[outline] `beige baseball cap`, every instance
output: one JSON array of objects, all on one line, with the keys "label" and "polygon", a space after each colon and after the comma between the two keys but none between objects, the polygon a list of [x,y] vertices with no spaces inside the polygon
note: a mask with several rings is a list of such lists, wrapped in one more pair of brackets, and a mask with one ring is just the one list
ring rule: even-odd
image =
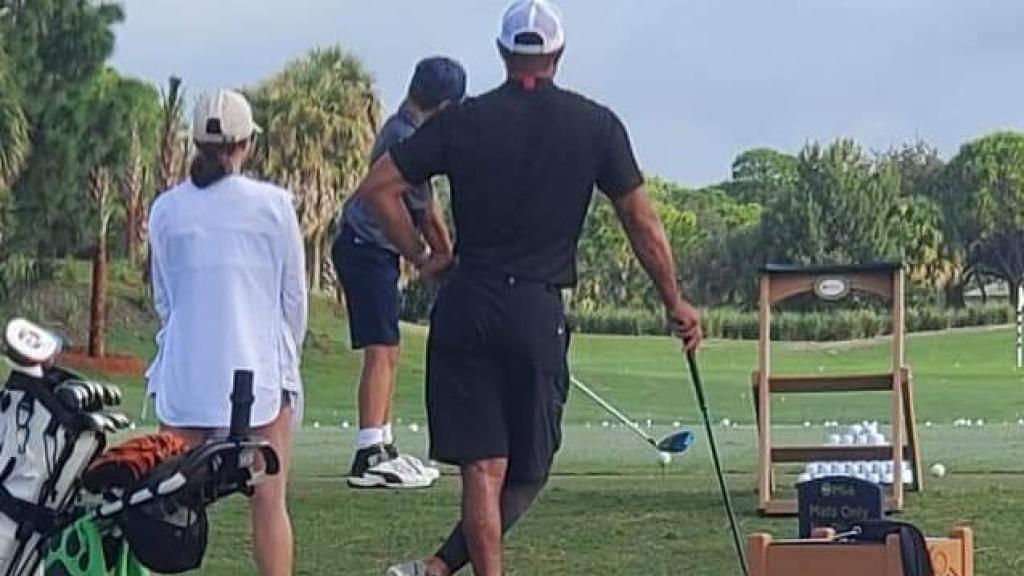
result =
[{"label": "beige baseball cap", "polygon": [[203,94],[193,111],[192,138],[199,143],[222,144],[231,144],[246,140],[263,131],[254,121],[251,107],[245,96],[237,91],[222,89]]}]

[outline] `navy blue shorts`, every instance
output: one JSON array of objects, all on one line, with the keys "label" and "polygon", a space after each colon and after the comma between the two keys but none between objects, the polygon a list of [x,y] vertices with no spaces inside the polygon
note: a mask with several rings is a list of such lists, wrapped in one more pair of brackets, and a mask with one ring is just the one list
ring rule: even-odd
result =
[{"label": "navy blue shorts", "polygon": [[348,315],[352,349],[361,349],[373,345],[397,345],[400,340],[399,324],[400,296],[398,288],[399,274],[399,256],[391,251],[361,239],[347,226],[343,226],[332,247],[332,258],[336,272],[344,290]]},{"label": "navy blue shorts", "polygon": [[440,292],[434,308],[428,342],[427,379],[427,402],[432,460],[458,465],[489,458],[508,458],[508,477],[516,481],[532,482],[546,479],[561,441],[561,423],[568,382],[566,355],[569,340],[560,291],[555,287],[505,276],[487,277],[456,271]]}]

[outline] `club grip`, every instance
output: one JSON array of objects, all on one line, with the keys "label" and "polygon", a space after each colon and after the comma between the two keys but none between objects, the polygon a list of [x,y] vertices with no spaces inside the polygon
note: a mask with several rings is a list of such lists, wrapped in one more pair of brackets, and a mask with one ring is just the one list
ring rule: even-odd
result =
[{"label": "club grip", "polygon": [[251,411],[254,400],[253,389],[254,373],[250,370],[236,370],[233,375],[233,387],[231,395],[231,416],[229,434],[230,439],[242,439],[248,435],[251,421]]}]

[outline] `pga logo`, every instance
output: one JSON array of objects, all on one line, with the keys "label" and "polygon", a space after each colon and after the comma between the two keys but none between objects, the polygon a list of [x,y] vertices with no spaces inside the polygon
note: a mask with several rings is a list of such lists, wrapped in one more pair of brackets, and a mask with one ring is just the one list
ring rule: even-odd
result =
[{"label": "pga logo", "polygon": [[847,279],[842,277],[822,277],[815,280],[813,287],[814,292],[817,297],[826,301],[836,301],[844,299],[850,293],[850,285]]}]

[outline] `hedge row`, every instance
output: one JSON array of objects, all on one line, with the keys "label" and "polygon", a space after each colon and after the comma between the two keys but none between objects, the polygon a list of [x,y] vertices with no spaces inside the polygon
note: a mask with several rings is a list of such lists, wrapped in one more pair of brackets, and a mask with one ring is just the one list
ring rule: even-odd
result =
[{"label": "hedge row", "polygon": [[[801,313],[785,312],[772,314],[772,337],[777,340],[800,341],[837,341],[877,337],[890,332],[890,320],[888,311],[869,309]],[[933,306],[914,307],[907,310],[906,319],[907,330],[911,332],[942,330],[953,328],[1006,324],[1014,321],[1014,313],[1004,302],[956,309]],[[586,333],[634,335],[665,334],[665,323],[662,315],[644,310],[615,309],[570,314],[570,321],[576,331]],[[703,318],[705,334],[710,337],[733,339],[756,339],[758,335],[758,312],[726,308],[705,311]]]}]

